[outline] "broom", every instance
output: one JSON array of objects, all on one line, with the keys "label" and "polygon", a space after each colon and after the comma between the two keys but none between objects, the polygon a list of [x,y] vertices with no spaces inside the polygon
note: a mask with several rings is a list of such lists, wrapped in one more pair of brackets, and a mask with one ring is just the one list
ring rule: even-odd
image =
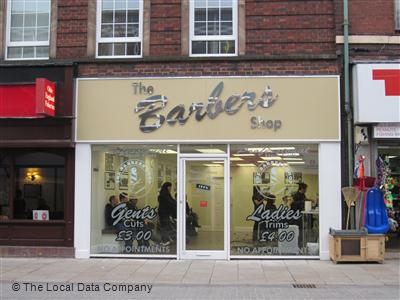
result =
[{"label": "broom", "polygon": [[349,229],[349,223],[350,213],[351,205],[352,207],[355,203],[360,193],[360,189],[359,191],[356,187],[343,187],[341,190],[344,196],[345,200],[346,203],[348,207],[348,211],[346,223],[346,229]]}]

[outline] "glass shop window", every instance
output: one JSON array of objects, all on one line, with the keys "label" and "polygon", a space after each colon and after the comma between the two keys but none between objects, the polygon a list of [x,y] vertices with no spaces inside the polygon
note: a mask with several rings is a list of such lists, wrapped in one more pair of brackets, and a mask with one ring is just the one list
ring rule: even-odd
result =
[{"label": "glass shop window", "polygon": [[231,197],[231,255],[276,255],[319,255],[318,164],[318,145],[232,145],[230,153]]},{"label": "glass shop window", "polygon": [[94,145],[92,149],[92,180],[91,231],[91,254],[141,254],[172,255],[176,254],[177,205],[176,200],[177,172],[177,145]]},{"label": "glass shop window", "polygon": [[65,166],[65,158],[57,154],[42,152],[34,152],[18,154],[13,154],[10,152],[1,152],[0,157],[0,203],[1,209],[0,220],[12,219],[45,221],[52,220],[60,220],[64,219]]}]

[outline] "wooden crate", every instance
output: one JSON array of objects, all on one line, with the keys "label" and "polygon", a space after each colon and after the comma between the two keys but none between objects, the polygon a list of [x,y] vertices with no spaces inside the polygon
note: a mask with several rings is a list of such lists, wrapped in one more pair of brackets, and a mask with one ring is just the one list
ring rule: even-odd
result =
[{"label": "wooden crate", "polygon": [[372,261],[376,261],[383,264],[385,252],[385,236],[381,234],[369,234],[371,235],[351,236],[330,236],[330,259],[336,263],[339,262],[353,262]]}]

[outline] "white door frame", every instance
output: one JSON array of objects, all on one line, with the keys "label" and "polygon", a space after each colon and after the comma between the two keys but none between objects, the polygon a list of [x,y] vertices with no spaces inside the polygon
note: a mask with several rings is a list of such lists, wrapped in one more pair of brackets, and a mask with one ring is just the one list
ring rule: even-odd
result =
[{"label": "white door frame", "polygon": [[[229,258],[230,250],[230,207],[229,203],[230,199],[230,190],[229,181],[230,175],[228,154],[183,154],[179,155],[178,176],[178,181],[177,185],[178,193],[178,210],[177,239],[177,243],[178,259],[217,259],[228,260]],[[186,250],[185,238],[186,234],[185,220],[186,212],[185,198],[186,192],[185,193],[186,161],[203,161],[205,160],[212,160],[214,161],[219,160],[224,162],[224,250]]]}]

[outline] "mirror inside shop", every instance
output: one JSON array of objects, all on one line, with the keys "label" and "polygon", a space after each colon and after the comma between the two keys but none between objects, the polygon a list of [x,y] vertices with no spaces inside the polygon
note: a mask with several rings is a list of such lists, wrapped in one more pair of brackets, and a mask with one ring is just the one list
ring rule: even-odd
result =
[{"label": "mirror inside shop", "polygon": [[[127,254],[178,255],[177,239],[182,239],[185,250],[229,250],[231,256],[319,256],[319,220],[318,145],[258,145],[240,144],[224,145],[180,145],[181,154],[194,154],[198,160],[185,160],[178,179],[178,145],[92,145],[91,255],[112,254]],[[177,219],[177,199],[182,201],[185,219],[182,223]],[[182,237],[177,236],[177,223],[184,224],[185,229]],[[228,205],[230,210],[229,219],[230,228],[226,228],[225,215]],[[229,245],[224,245],[224,233],[229,230]],[[184,186],[185,195],[178,195],[177,186]],[[205,158],[203,154],[216,155],[215,159]],[[229,165],[225,169],[225,160]]]}]

